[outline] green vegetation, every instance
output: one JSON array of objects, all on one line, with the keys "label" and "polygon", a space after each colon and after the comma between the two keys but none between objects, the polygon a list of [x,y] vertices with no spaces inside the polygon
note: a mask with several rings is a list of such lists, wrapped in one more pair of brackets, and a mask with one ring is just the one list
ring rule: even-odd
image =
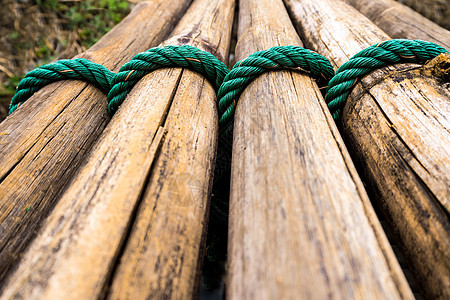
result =
[{"label": "green vegetation", "polygon": [[121,21],[124,16],[129,13],[129,2],[118,0],[102,0],[98,1],[88,0],[85,1],[61,2],[57,0],[36,0],[37,4],[42,11],[51,11],[56,12],[67,25],[68,29],[77,32],[83,46],[88,47],[94,43],[107,32],[116,24]]},{"label": "green vegetation", "polygon": [[[77,4],[70,7],[64,4],[58,4],[56,9],[63,13],[64,17],[70,21],[70,29],[77,31],[81,40],[83,45],[87,47],[93,44],[107,32],[116,24],[121,21],[124,16],[128,13],[129,5],[128,1],[109,0],[93,1],[74,2]],[[53,6],[55,1],[56,0],[50,0]]]},{"label": "green vegetation", "polygon": [[15,75],[11,77],[8,77],[6,82],[2,83],[2,87],[0,89],[0,96],[10,96],[14,95],[16,88],[20,81],[24,76],[25,75],[21,75],[17,76]]}]

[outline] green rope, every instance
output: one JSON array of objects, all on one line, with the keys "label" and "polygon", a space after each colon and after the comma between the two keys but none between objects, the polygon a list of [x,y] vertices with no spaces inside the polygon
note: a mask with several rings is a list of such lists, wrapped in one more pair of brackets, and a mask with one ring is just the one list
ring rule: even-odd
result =
[{"label": "green rope", "polygon": [[228,72],[228,69],[224,63],[217,59],[214,55],[191,46],[184,45],[182,46],[167,46],[163,48],[153,48],[138,54],[129,62],[122,66],[118,74],[114,77],[113,84],[107,98],[109,103],[108,108],[110,114],[114,114],[122,103],[129,92],[140,79],[152,71],[164,67],[184,67],[195,71],[206,77],[214,86],[216,90],[218,90],[225,76]]},{"label": "green rope", "polygon": [[219,105],[220,119],[220,123],[222,127],[227,127],[224,134],[229,134],[231,130],[232,126],[231,122],[233,118],[236,104],[236,100],[249,83],[264,72],[285,69],[301,70],[306,72],[316,79],[323,79],[327,81],[334,75],[334,71],[329,61],[324,57],[310,50],[297,46],[279,46],[270,48],[266,50],[256,52],[235,64],[230,72],[228,73],[219,89],[217,96]]},{"label": "green rope", "polygon": [[63,60],[42,66],[29,72],[20,83],[10,105],[10,114],[22,103],[26,101],[32,94],[44,86],[56,81],[70,79],[82,80],[96,85],[103,91],[108,93],[108,109],[110,114],[114,114],[129,92],[140,79],[152,71],[165,67],[185,67],[200,73],[210,81],[218,92],[219,106],[221,113],[220,124],[230,123],[233,117],[235,105],[235,100],[250,82],[264,72],[283,69],[300,69],[309,73],[315,78],[329,79],[334,73],[330,63],[324,57],[304,48],[292,46],[275,47],[254,53],[247,58],[237,63],[230,73],[225,65],[213,55],[209,53],[187,45],[183,46],[168,46],[161,48],[153,48],[138,54],[121,68],[117,74],[113,73],[103,66],[84,59]]},{"label": "green rope", "polygon": [[357,80],[375,69],[396,63],[408,62],[415,63],[424,63],[442,53],[448,53],[448,51],[440,46],[433,43],[419,40],[413,40],[395,39],[375,44],[361,51],[355,55],[338,69],[328,85],[326,99],[329,108],[335,120],[339,119],[347,98],[352,88]]},{"label": "green rope", "polygon": [[39,67],[27,73],[22,81],[21,80],[17,88],[16,92],[11,101],[9,110],[9,114],[15,111],[17,107],[23,103],[37,91],[48,84],[58,81],[72,79],[82,80],[93,84],[98,87],[104,92],[109,91],[112,80],[115,74],[102,65],[94,63],[88,60],[80,58],[81,59],[72,59],[62,60]]}]

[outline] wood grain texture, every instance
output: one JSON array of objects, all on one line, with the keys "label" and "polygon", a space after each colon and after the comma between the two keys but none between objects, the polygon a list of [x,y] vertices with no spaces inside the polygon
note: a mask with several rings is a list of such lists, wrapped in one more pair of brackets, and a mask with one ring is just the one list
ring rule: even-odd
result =
[{"label": "wood grain texture", "polygon": [[447,49],[450,49],[450,32],[406,6],[394,0],[345,0],[343,1],[353,6],[373,22],[391,37],[394,38],[419,39],[432,42],[440,45]]},{"label": "wood grain texture", "polygon": [[[341,138],[316,84],[310,77],[297,72],[281,71],[262,75],[249,85],[240,98],[236,109],[233,149],[230,205],[227,298],[232,299],[385,299],[412,298],[412,294],[378,221]],[[302,45],[281,1],[254,0],[240,2],[238,40],[236,51],[237,59],[241,59],[256,51],[279,45]]]},{"label": "wood grain texture", "polygon": [[[95,145],[77,174],[49,216],[39,235],[31,244],[18,268],[6,282],[2,299],[18,297],[29,299],[90,299],[94,298],[131,299],[191,299],[198,291],[201,264],[217,142],[218,122],[214,88],[206,79],[194,72],[177,68],[154,71],[142,79],[132,90]],[[227,57],[234,9],[234,0],[197,0],[191,6],[165,44],[179,45],[188,44],[210,52],[220,58]]]},{"label": "wood grain texture", "polygon": [[[198,74],[184,70],[164,126],[167,131],[165,142],[151,172],[150,179],[128,242],[114,278],[111,290],[111,299],[141,299],[150,297],[156,299],[184,299],[197,298],[200,279],[209,208],[218,133],[218,119],[214,88]],[[180,23],[173,36],[166,44],[177,43],[186,43],[211,53],[226,63],[229,51],[235,4],[235,0],[197,0],[192,6]]]},{"label": "wood grain texture", "polygon": [[[407,66],[401,65],[390,66],[371,73],[356,85],[349,97],[344,111],[342,123],[344,138],[354,158],[358,163],[366,182],[374,195],[373,200],[380,207],[397,236],[411,267],[428,298],[448,297],[450,293],[450,226],[449,222],[450,172],[449,91],[441,79],[429,77],[416,64]],[[390,38],[363,16],[358,14],[353,8],[339,1],[310,0],[294,1],[286,1],[289,10],[305,42],[311,48],[330,59],[336,66],[340,66],[353,55],[372,44]]]},{"label": "wood grain texture", "polygon": [[[38,92],[0,124],[0,281],[6,273],[33,236],[48,213],[53,207],[59,195],[70,179],[93,144],[108,122],[106,95],[95,88],[79,81],[64,81],[49,85]],[[170,1],[157,0],[138,4],[126,18],[86,52],[78,56],[104,65],[115,72],[136,54],[160,43],[167,35],[184,12],[190,0]]]}]

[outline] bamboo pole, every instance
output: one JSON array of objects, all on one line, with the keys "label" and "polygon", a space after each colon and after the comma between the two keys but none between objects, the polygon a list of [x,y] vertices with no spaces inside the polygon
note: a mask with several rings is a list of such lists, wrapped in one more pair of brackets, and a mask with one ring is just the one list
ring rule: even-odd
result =
[{"label": "bamboo pole", "polygon": [[[373,199],[381,209],[396,234],[409,262],[428,298],[446,297],[450,296],[450,226],[449,222],[450,176],[450,133],[448,129],[449,103],[450,93],[439,78],[427,76],[424,69],[413,63],[387,67],[376,71],[367,76],[355,86],[344,109],[342,122],[344,138],[373,195]],[[339,1],[323,0],[286,0],[285,2],[307,46],[330,59],[336,66],[340,66],[353,55],[372,44],[389,39],[387,35],[351,7]]]},{"label": "bamboo pole", "polygon": [[[170,68],[155,71],[143,78],[133,89],[91,151],[86,161],[53,210],[39,235],[32,243],[18,267],[5,284],[3,299],[19,296],[28,299],[87,299],[101,297],[116,299],[170,299],[192,299],[198,291],[201,263],[203,259],[203,243],[206,227],[218,131],[218,119],[213,86],[199,74],[188,70]],[[189,44],[211,52],[222,60],[227,60],[234,6],[234,0],[197,0],[191,6],[175,29],[170,39],[163,44],[176,45]]]},{"label": "bamboo pole", "polygon": [[440,45],[447,49],[450,49],[450,32],[406,6],[401,4],[394,0],[342,0],[353,6],[378,26],[392,38],[419,39],[432,42]]},{"label": "bamboo pole", "polygon": [[436,23],[442,27],[450,30],[450,7],[448,1],[434,0],[429,1],[411,0],[399,0],[397,1],[411,8],[415,11]]},{"label": "bamboo pole", "polygon": [[[232,299],[321,299],[330,298],[353,299],[384,299],[412,298],[412,294],[380,225],[319,90],[315,82],[305,74],[292,71],[281,71],[262,75],[247,87],[238,101],[234,129],[230,205],[227,298]],[[237,59],[241,59],[256,51],[279,45],[302,45],[290,21],[282,1],[253,0],[240,2],[239,15],[238,42],[236,50]]]},{"label": "bamboo pole", "polygon": [[[83,159],[110,119],[107,113],[106,95],[94,87],[80,81],[64,81],[49,85],[38,92],[0,124],[0,281],[36,232],[42,221],[52,209],[59,195],[81,163]],[[136,54],[158,44],[164,39],[185,10],[190,0],[172,1],[157,0],[157,1],[139,3],[127,17],[87,51],[79,56],[104,65],[115,72]]]}]

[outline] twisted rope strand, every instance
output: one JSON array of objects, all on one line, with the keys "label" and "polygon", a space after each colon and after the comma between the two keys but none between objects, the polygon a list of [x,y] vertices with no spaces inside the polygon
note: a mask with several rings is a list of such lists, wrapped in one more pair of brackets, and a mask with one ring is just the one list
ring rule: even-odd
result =
[{"label": "twisted rope strand", "polygon": [[58,81],[72,79],[82,80],[93,84],[105,92],[109,91],[111,82],[115,75],[115,74],[102,65],[94,63],[86,59],[78,58],[80,59],[62,60],[41,66],[29,72],[25,75],[24,79],[20,81],[15,94],[10,102],[9,115],[16,110],[16,108],[27,100],[37,91],[48,84]]},{"label": "twisted rope strand", "polygon": [[[189,68],[205,76],[215,87],[218,92],[218,107],[221,115],[220,122],[222,127],[228,127],[227,132],[232,128],[231,121],[233,117],[236,101],[243,90],[251,81],[264,72],[272,70],[289,69],[298,69],[308,72],[316,79],[329,79],[333,74],[331,64],[323,57],[309,50],[294,46],[275,47],[254,53],[247,58],[235,64],[234,68],[229,72],[225,65],[211,54],[190,46],[183,46],[167,46],[163,48],[153,48],[139,54],[121,68],[118,74],[113,73],[103,66],[84,59],[63,60],[42,66],[28,73],[19,84],[10,105],[9,115],[34,93],[44,86],[56,81],[71,79],[81,80],[94,84],[104,92],[108,92],[109,110],[111,114],[115,112],[133,86],[144,76],[157,68],[175,66]],[[334,118],[338,119],[346,99],[351,89],[358,79],[373,70],[393,63],[408,62],[423,63],[442,53],[448,53],[447,50],[433,43],[417,40],[404,40],[399,39],[387,41],[373,45],[355,55],[347,62],[340,67],[328,85],[326,100]]]},{"label": "twisted rope strand", "polygon": [[232,128],[231,120],[233,119],[236,102],[242,92],[249,83],[264,72],[285,69],[295,69],[307,72],[315,79],[324,79],[328,81],[335,73],[329,61],[324,57],[310,50],[297,46],[278,46],[266,50],[255,52],[245,59],[238,62],[233,66],[232,70],[228,73],[219,89],[217,96],[219,105],[220,121],[220,125],[227,128],[224,132],[228,135]]},{"label": "twisted rope strand", "polygon": [[448,53],[448,51],[442,47],[433,43],[419,40],[394,39],[375,44],[361,51],[352,57],[337,70],[333,78],[329,81],[326,98],[326,101],[334,119],[339,120],[342,110],[354,84],[365,75],[374,70],[392,64],[405,62],[418,63],[422,64],[442,53]]},{"label": "twisted rope strand", "polygon": [[111,115],[115,113],[124,100],[128,93],[140,79],[152,71],[164,67],[184,67],[197,72],[206,77],[214,86],[217,91],[228,71],[228,69],[224,63],[217,59],[214,55],[191,46],[184,45],[182,46],[167,46],[163,48],[153,48],[138,54],[122,67],[114,78],[111,89],[108,94],[108,110]]},{"label": "twisted rope strand", "polygon": [[[211,54],[188,45],[182,46],[167,46],[163,48],[153,48],[138,54],[121,68],[117,74],[110,71],[101,65],[83,59],[63,60],[40,67],[28,73],[20,83],[10,105],[11,114],[20,104],[24,102],[35,92],[44,86],[56,81],[68,79],[78,79],[92,83],[108,93],[109,111],[112,115],[124,100],[128,93],[140,79],[150,72],[159,68],[174,66],[189,68],[205,76],[218,90],[219,108],[222,114],[221,119],[221,124],[229,123],[233,117],[236,99],[248,83],[264,72],[272,70],[279,70],[284,68],[299,69],[310,73],[315,78],[329,78],[333,73],[331,65],[325,58],[309,50],[294,46],[275,47],[254,53],[244,60],[237,63],[230,73],[224,64]],[[227,75],[227,81],[223,81]]]}]

